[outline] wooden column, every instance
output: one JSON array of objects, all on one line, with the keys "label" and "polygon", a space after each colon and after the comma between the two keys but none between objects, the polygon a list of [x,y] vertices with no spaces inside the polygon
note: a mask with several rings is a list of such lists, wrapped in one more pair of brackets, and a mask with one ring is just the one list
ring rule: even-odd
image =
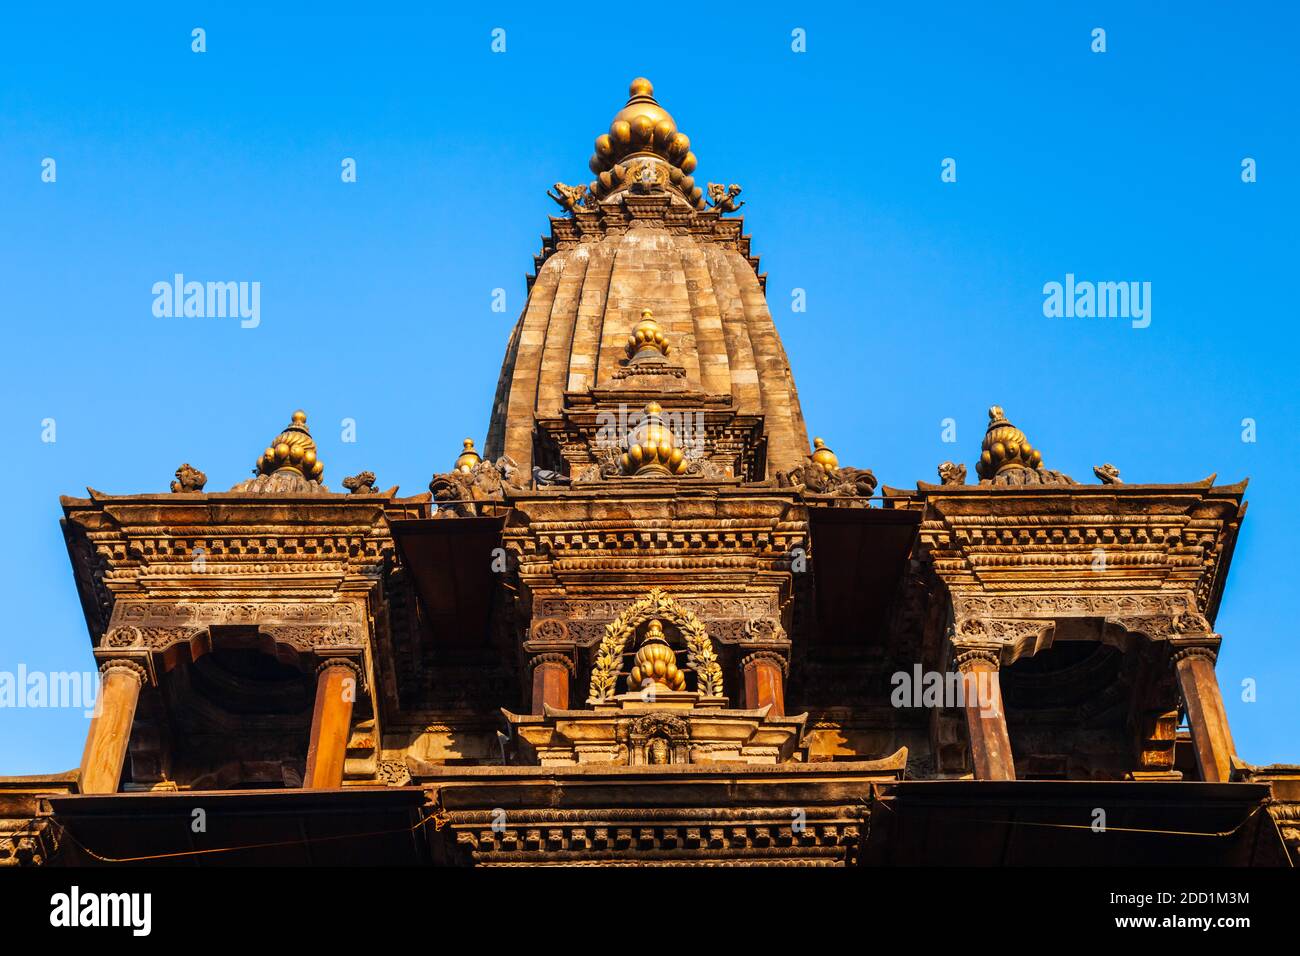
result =
[{"label": "wooden column", "polygon": [[555,709],[569,709],[570,680],[574,665],[567,656],[557,653],[544,653],[533,656],[530,662],[533,674],[531,704],[531,713],[540,715],[544,713],[544,705],[549,705]]},{"label": "wooden column", "polygon": [[322,663],[317,671],[317,687],[303,789],[335,789],[341,787],[347,743],[349,736],[353,708],[361,683],[361,671],[352,660],[333,658]]},{"label": "wooden column", "polygon": [[963,680],[963,707],[966,716],[975,778],[982,780],[1016,780],[1014,762],[1006,722],[999,681],[1000,654],[994,649],[958,649],[954,662]]},{"label": "wooden column", "polygon": [[760,651],[749,655],[741,661],[744,681],[745,709],[759,709],[770,704],[769,716],[784,716],[784,694],[783,687],[786,664],[781,655],[768,651]]},{"label": "wooden column", "polygon": [[1172,660],[1183,700],[1185,704],[1198,766],[1202,781],[1225,782],[1230,779],[1233,756],[1235,752],[1214,667],[1217,650],[1208,646],[1194,646],[1175,651]]},{"label": "wooden column", "polygon": [[133,660],[113,659],[101,665],[99,695],[89,729],[81,763],[79,788],[81,793],[105,794],[117,792],[124,765],[131,730],[141,690],[148,678],[144,666]]}]

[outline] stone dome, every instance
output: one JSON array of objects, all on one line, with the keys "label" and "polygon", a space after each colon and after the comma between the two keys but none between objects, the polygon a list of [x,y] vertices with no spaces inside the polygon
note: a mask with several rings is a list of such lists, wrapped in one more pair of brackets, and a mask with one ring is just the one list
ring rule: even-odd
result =
[{"label": "stone dome", "polygon": [[[676,389],[731,408],[738,415],[760,418],[766,454],[766,477],[799,464],[809,452],[807,432],[789,364],[765,297],[764,282],[739,218],[722,216],[735,207],[734,195],[721,190],[713,208],[698,209],[667,176],[635,175],[598,198],[575,187],[555,186],[571,216],[552,218],[526,304],[510,338],[498,385],[484,454],[490,461],[507,454],[527,472],[535,460],[534,434],[540,420],[561,420],[574,402],[615,387],[628,366],[627,342],[648,308],[671,346],[668,358],[685,384]],[[638,160],[645,165],[664,162],[657,156]]]}]

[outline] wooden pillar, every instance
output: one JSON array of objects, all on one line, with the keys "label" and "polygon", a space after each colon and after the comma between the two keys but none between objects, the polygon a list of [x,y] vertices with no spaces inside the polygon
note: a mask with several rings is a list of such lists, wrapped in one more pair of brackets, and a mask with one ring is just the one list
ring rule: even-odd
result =
[{"label": "wooden pillar", "polygon": [[769,716],[784,716],[784,692],[783,687],[786,664],[781,655],[768,651],[760,651],[749,655],[741,661],[744,681],[745,709],[755,710],[771,704]]},{"label": "wooden pillar", "polygon": [[532,676],[531,712],[538,715],[543,714],[545,705],[562,710],[569,708],[570,680],[574,667],[570,659],[565,655],[557,653],[542,653],[531,658]]},{"label": "wooden pillar", "polygon": [[999,670],[1001,657],[996,649],[958,649],[954,662],[963,682],[963,707],[966,716],[975,778],[982,780],[1015,780],[1015,769],[1000,689]]},{"label": "wooden pillar", "polygon": [[317,671],[317,686],[303,789],[335,789],[341,787],[347,743],[349,738],[352,712],[361,681],[361,671],[353,661],[340,658],[332,658],[322,663]]},{"label": "wooden pillar", "polygon": [[1183,700],[1185,704],[1198,766],[1202,780],[1213,782],[1225,782],[1230,780],[1233,756],[1235,752],[1214,667],[1217,654],[1212,646],[1194,646],[1175,651],[1172,660]]},{"label": "wooden pillar", "polygon": [[101,665],[99,694],[89,729],[81,763],[79,787],[81,793],[105,794],[117,792],[123,768],[141,689],[148,678],[145,667],[133,660],[113,659]]}]

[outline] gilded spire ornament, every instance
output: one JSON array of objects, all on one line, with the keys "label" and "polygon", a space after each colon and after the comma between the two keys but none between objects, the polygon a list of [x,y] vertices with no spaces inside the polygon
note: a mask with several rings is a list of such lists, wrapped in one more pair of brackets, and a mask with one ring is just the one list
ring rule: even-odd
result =
[{"label": "gilded spire ornament", "polygon": [[629,689],[636,692],[652,686],[670,691],[685,691],[685,674],[677,667],[676,654],[668,643],[659,620],[653,619],[648,622],[646,634],[638,651],[629,678]]},{"label": "gilded spire ornament", "polygon": [[630,476],[675,476],[685,473],[688,466],[683,450],[676,446],[676,438],[661,418],[662,409],[657,402],[650,402],[644,409],[644,419],[627,437],[627,450],[620,456],[619,463],[621,473]]},{"label": "gilded spire ornament", "polygon": [[[649,191],[671,184],[694,208],[706,209],[703,189],[696,184],[692,174],[697,166],[697,159],[691,151],[689,138],[678,130],[675,120],[654,98],[653,84],[647,79],[640,77],[633,80],[629,89],[630,97],[623,109],[616,114],[607,132],[597,136],[589,167],[597,176],[589,186],[591,196],[597,200],[625,186]],[[577,198],[560,194],[559,201],[571,208],[577,204]]]},{"label": "gilded spire ornament", "polygon": [[306,424],[307,413],[300,409],[292,413],[290,424],[268,446],[256,465],[256,474],[269,476],[281,471],[295,472],[310,481],[319,481],[323,473],[323,463],[318,460],[317,449]]},{"label": "gilded spire ornament", "polygon": [[835,472],[839,467],[839,460],[833,451],[828,447],[822,438],[816,437],[814,441],[814,449],[811,459],[828,472]]},{"label": "gilded spire ornament", "polygon": [[454,470],[464,473],[469,473],[481,462],[481,458],[474,446],[473,438],[464,438],[462,452],[457,458],[454,465]]},{"label": "gilded spire ornament", "polygon": [[646,308],[642,310],[640,320],[629,337],[626,349],[629,359],[633,361],[662,358],[666,358],[669,351],[669,345],[661,328],[654,319],[652,309]]},{"label": "gilded spire ornament", "polygon": [[982,443],[981,457],[977,465],[977,471],[982,483],[1003,486],[1077,484],[1072,478],[1060,472],[1044,468],[1042,464],[1042,454],[1031,445],[1023,432],[1010,423],[1001,407],[993,405],[989,410],[990,422]]},{"label": "gilded spire ornament", "polygon": [[273,439],[256,463],[253,477],[237,484],[230,490],[239,493],[286,495],[328,495],[330,490],[321,483],[324,468],[306,423],[307,413],[300,409],[292,413],[290,424]]},{"label": "gilded spire ornament", "polygon": [[1002,407],[994,405],[989,410],[990,423],[983,440],[980,460],[976,470],[981,478],[992,479],[1001,472],[1018,469],[1038,469],[1042,462],[1042,453],[1033,448],[1024,433],[1007,420]]}]

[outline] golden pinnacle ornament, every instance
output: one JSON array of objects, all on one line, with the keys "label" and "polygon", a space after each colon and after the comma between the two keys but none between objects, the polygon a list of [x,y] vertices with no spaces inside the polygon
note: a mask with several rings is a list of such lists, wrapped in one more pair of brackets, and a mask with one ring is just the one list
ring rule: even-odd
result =
[{"label": "golden pinnacle ornament", "polygon": [[629,689],[637,693],[650,685],[672,691],[685,691],[685,674],[677,667],[676,654],[668,644],[660,620],[652,619],[649,623],[645,637],[636,655],[629,679]]},{"label": "golden pinnacle ornament", "polygon": [[262,475],[272,475],[278,471],[287,470],[296,472],[308,480],[319,481],[323,473],[323,463],[318,459],[316,446],[306,425],[306,412],[300,409],[293,412],[291,423],[276,437],[257,462],[256,471]]},{"label": "golden pinnacle ornament", "polygon": [[619,464],[623,475],[650,476],[673,476],[682,474],[688,469],[684,451],[676,446],[676,438],[661,418],[662,410],[658,403],[650,402],[644,409],[645,419],[629,434],[627,451],[620,457]]}]

